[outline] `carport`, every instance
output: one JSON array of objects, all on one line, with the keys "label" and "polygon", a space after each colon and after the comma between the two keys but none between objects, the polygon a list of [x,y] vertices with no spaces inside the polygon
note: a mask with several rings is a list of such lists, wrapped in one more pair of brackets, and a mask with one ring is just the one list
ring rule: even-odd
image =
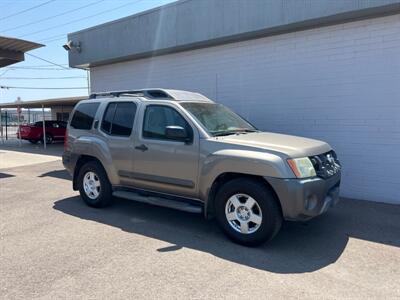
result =
[{"label": "carport", "polygon": [[[75,105],[80,101],[87,98],[87,96],[80,96],[76,97],[56,98],[39,100],[29,101],[20,101],[9,103],[0,103],[0,116],[2,116],[2,109],[16,109],[18,113],[17,121],[18,131],[20,124],[20,113],[22,109],[37,109],[41,109],[42,116],[43,136],[43,147],[46,148],[47,147],[46,142],[45,117],[45,109],[51,109],[51,119],[54,120],[61,119],[62,120],[67,118],[66,115],[69,115]],[[0,121],[0,129],[1,139],[4,144],[5,141],[5,133],[8,129],[7,116],[4,123]],[[21,145],[21,140],[19,137],[19,141]],[[5,127],[5,130],[2,128]]]},{"label": "carport", "polygon": [[45,46],[44,45],[24,40],[13,38],[0,36],[0,68],[23,61],[24,61],[25,52],[42,47]]}]

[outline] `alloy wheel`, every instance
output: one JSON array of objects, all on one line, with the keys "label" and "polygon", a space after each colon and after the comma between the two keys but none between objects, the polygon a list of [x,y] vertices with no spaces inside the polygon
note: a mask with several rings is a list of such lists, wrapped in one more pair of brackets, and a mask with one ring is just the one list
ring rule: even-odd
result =
[{"label": "alloy wheel", "polygon": [[256,200],[250,196],[246,194],[235,194],[229,198],[226,204],[225,209],[225,215],[228,222],[231,227],[236,231],[243,234],[251,234],[257,231],[260,227],[262,223],[262,212],[260,207]]}]

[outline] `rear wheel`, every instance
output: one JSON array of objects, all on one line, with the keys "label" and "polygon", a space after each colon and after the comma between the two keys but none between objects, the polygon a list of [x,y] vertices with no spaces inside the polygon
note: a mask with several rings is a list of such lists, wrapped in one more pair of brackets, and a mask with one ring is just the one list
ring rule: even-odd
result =
[{"label": "rear wheel", "polygon": [[98,208],[107,206],[112,203],[112,192],[111,185],[105,172],[103,168],[99,163],[94,161],[90,161],[82,166],[79,173],[78,178],[78,184],[79,190],[81,197],[85,202],[89,206]]},{"label": "rear wheel", "polygon": [[221,227],[230,239],[237,243],[248,246],[256,246],[270,240],[276,235],[280,228],[282,223],[282,216],[280,208],[272,192],[263,184],[259,181],[245,178],[239,178],[225,183],[218,191],[215,204],[217,220]]},{"label": "rear wheel", "polygon": [[[46,144],[52,144],[54,139],[52,135],[48,133],[46,133]],[[41,141],[42,139],[42,143],[44,143],[44,139],[42,135]]]}]

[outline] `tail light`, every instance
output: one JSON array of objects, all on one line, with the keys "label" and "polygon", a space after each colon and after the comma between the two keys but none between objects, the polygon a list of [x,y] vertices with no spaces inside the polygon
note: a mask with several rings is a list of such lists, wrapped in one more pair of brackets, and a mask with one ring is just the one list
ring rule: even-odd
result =
[{"label": "tail light", "polygon": [[19,129],[17,133],[17,136],[19,139],[20,135],[28,135],[30,133],[31,129],[31,127],[26,125],[21,125],[20,124]]}]

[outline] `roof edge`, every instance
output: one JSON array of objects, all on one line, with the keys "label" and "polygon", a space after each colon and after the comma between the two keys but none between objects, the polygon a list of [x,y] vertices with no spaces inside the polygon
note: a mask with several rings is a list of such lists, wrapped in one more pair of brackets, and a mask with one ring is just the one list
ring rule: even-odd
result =
[{"label": "roof edge", "polygon": [[[345,23],[393,15],[400,13],[400,3],[395,3],[377,7],[367,8],[362,10],[346,12],[298,22],[277,26],[255,31],[249,32],[197,42],[189,44],[176,46],[129,55],[121,57],[117,57],[74,66],[70,64],[70,67],[85,69],[110,64],[118,63],[130,60],[136,60],[146,58],[199,49],[209,47],[213,47],[228,43],[232,43],[261,38],[293,32],[307,30],[320,27],[325,27]],[[190,0],[181,0],[177,2],[185,2]],[[178,4],[174,2],[168,5]],[[115,22],[122,21],[122,19],[114,21]]]}]

